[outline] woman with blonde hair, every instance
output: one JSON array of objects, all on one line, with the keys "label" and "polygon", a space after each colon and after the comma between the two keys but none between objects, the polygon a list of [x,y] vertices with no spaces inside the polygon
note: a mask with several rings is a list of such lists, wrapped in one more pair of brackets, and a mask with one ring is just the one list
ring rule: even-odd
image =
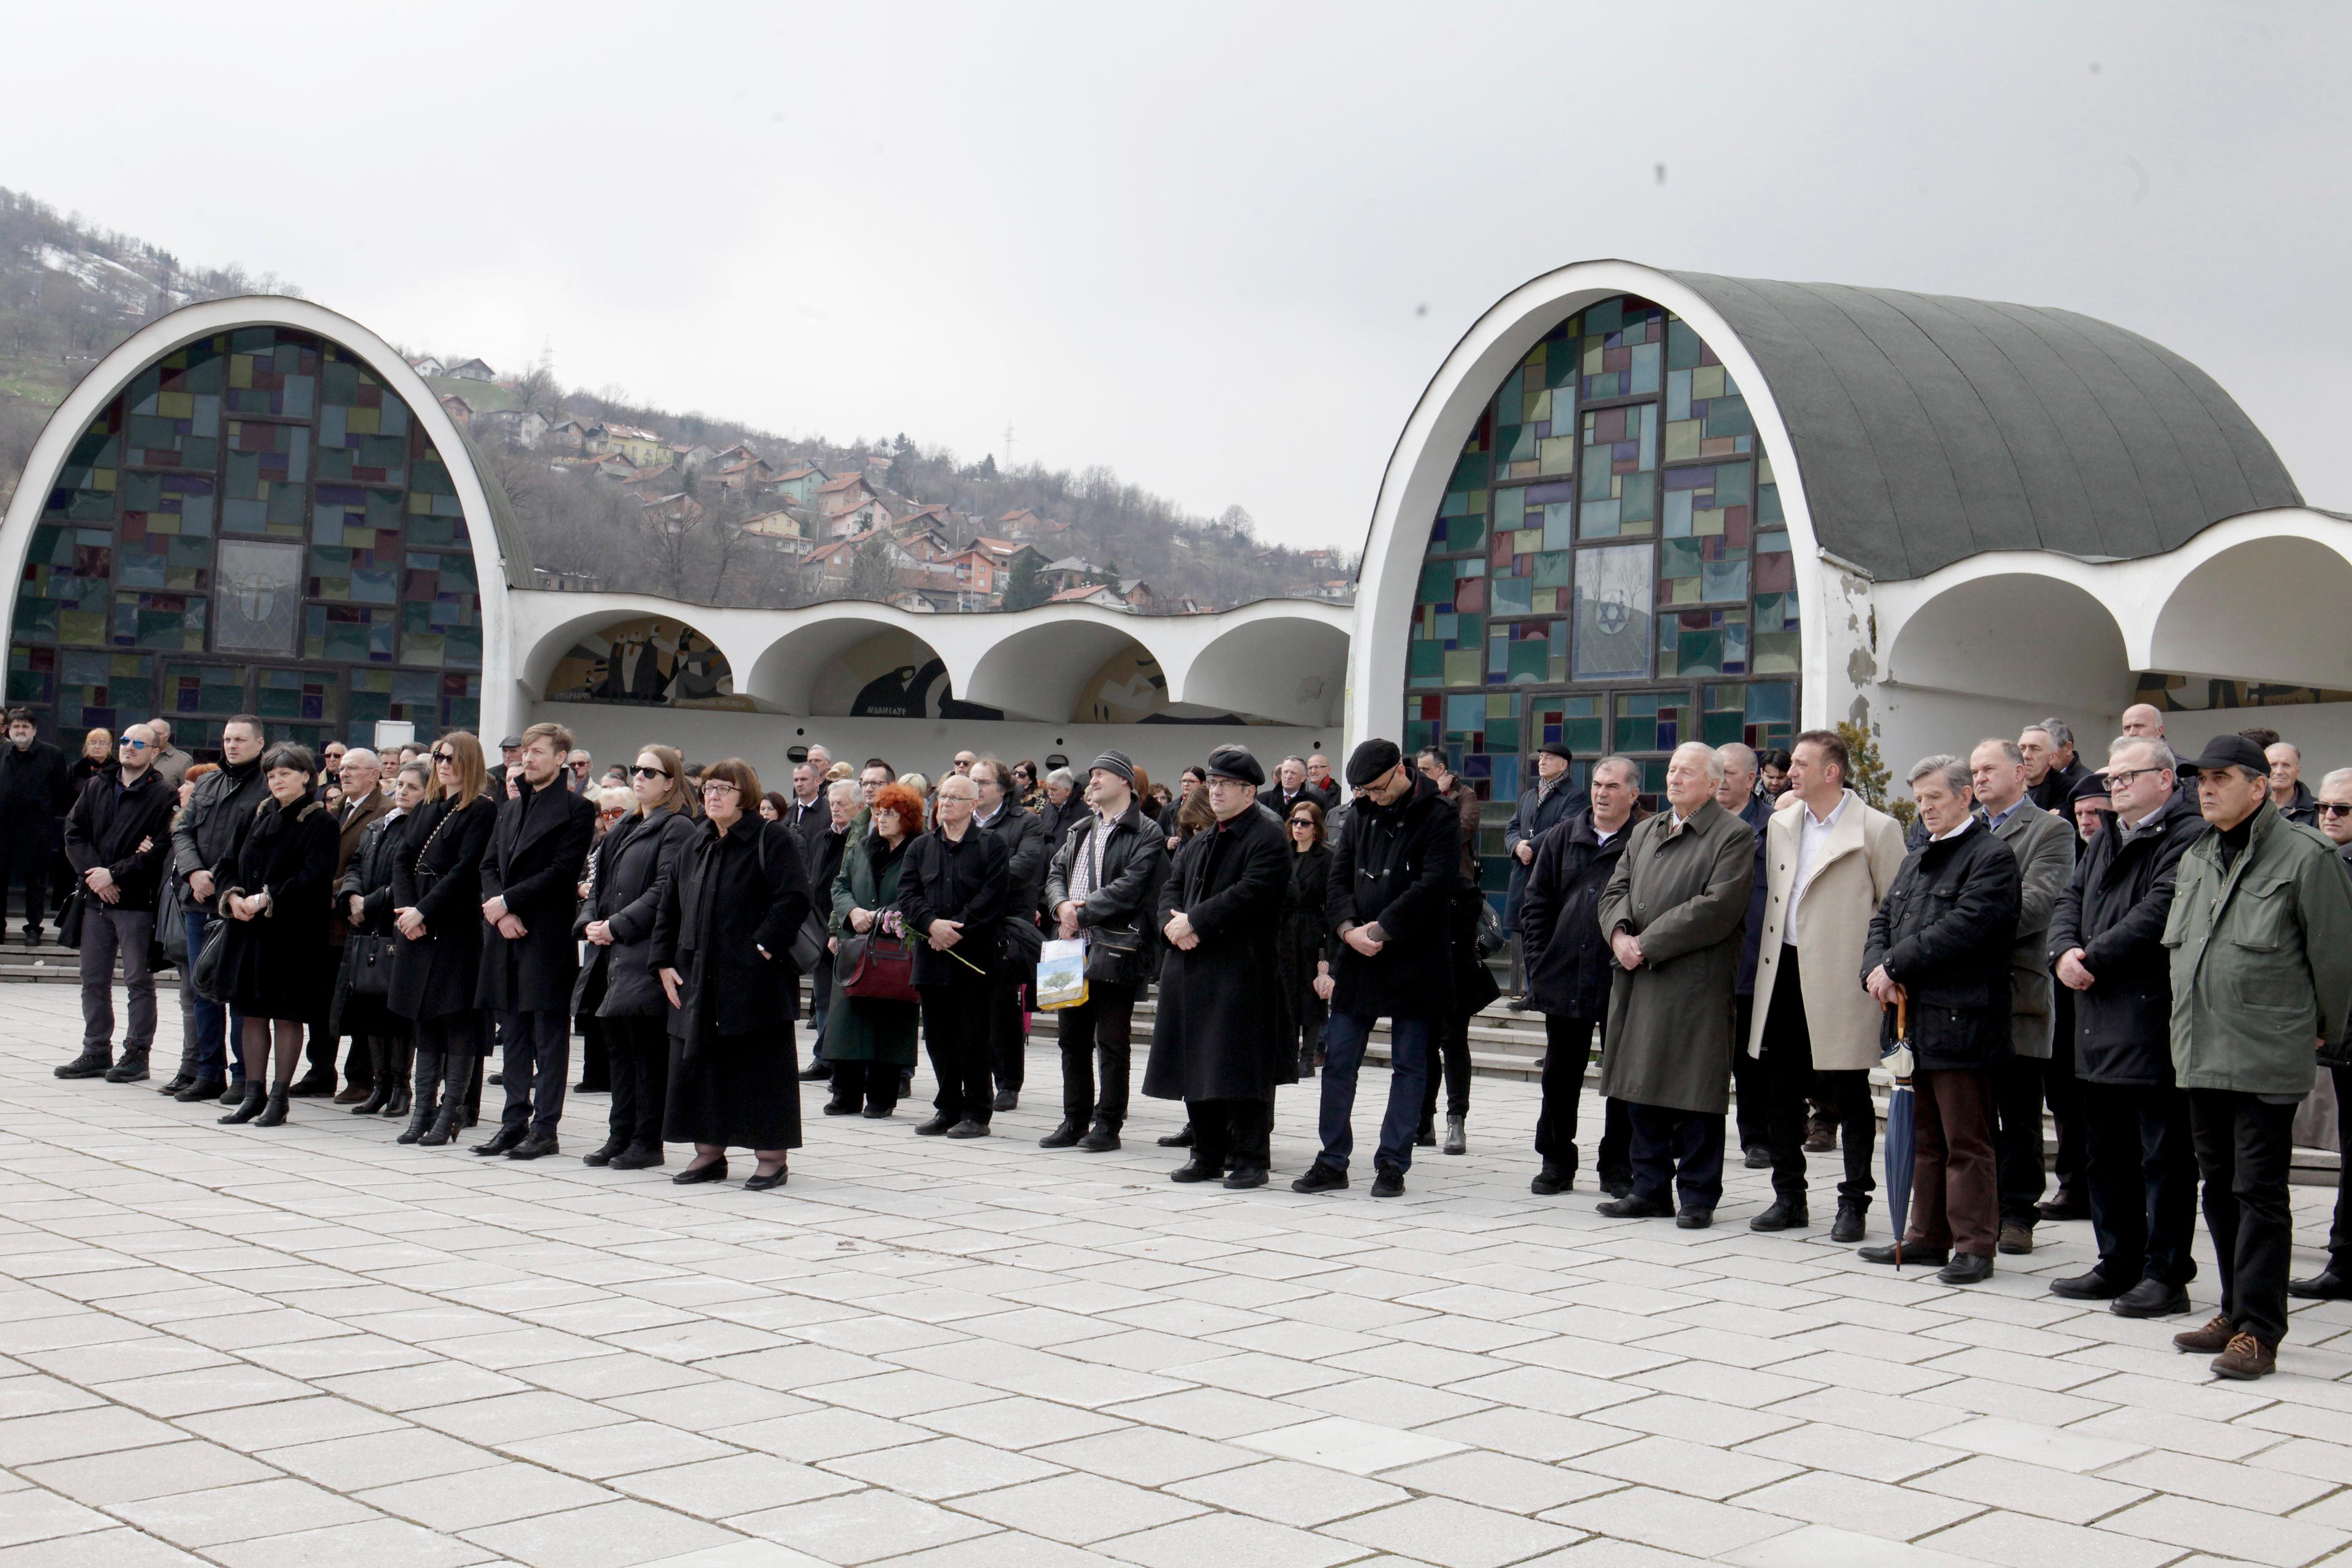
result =
[{"label": "woman with blonde hair", "polygon": [[698,829],[683,779],[680,752],[664,744],[643,746],[631,771],[634,809],[608,830],[592,858],[590,895],[581,910],[573,934],[589,945],[572,1005],[574,1014],[593,1016],[602,1027],[607,1048],[612,1095],[607,1142],[583,1158],[588,1165],[637,1170],[664,1163],[662,1127],[669,1084],[668,1004],[650,965],[653,934],[665,885]]},{"label": "woman with blonde hair", "polygon": [[468,1085],[488,1046],[488,1029],[475,998],[482,946],[480,874],[496,816],[482,746],[472,732],[458,731],[444,734],[430,749],[433,780],[409,837],[415,851],[404,850],[394,867],[392,903],[395,935],[388,1003],[394,1013],[413,1022],[415,1046],[412,1121],[396,1141],[435,1146],[448,1144],[464,1121]]}]

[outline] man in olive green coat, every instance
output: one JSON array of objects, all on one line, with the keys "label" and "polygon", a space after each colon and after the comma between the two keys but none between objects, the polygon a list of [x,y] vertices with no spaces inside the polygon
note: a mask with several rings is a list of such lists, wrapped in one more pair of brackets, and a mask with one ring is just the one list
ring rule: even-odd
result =
[{"label": "man in olive green coat", "polygon": [[1675,1211],[1666,1190],[1671,1181],[1681,1202],[1676,1222],[1682,1228],[1705,1228],[1720,1196],[1738,965],[1753,877],[1756,841],[1752,829],[1713,798],[1724,767],[1712,747],[1690,742],[1676,749],[1667,766],[1666,808],[1636,826],[1600,900],[1599,923],[1617,963],[1605,1028],[1601,1091],[1628,1104],[1634,1186],[1630,1195],[1597,1205],[1612,1217],[1662,1217]]},{"label": "man in olive green coat", "polygon": [[2178,1084],[2189,1097],[2191,1135],[2203,1182],[2203,1207],[2221,1282],[2221,1311],[2202,1328],[2175,1336],[2182,1351],[2216,1353],[2216,1375],[2248,1380],[2270,1373],[2284,1331],[2292,1226],[2287,1184],[2294,1107],[2313,1088],[2317,1059],[2342,1056],[2352,1006],[2352,891],[2329,839],[2283,816],[2268,798],[2270,773],[2263,752],[2241,735],[2223,735],[2196,759],[2200,811],[2212,828],[2182,856],[2163,942],[2169,951],[2172,1057]]}]

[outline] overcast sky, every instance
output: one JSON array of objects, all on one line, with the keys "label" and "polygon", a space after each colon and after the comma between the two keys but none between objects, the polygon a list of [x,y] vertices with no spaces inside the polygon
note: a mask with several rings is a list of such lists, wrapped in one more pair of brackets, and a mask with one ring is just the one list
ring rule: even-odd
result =
[{"label": "overcast sky", "polygon": [[1202,513],[1240,502],[1282,542],[1360,546],[1387,454],[1428,376],[1478,313],[1518,282],[1569,260],[1608,256],[1729,274],[1894,286],[2078,309],[2151,336],[2200,363],[2251,411],[2313,503],[2349,509],[2345,79],[2352,8],[2340,5],[454,5],[32,8],[10,19],[11,85],[0,100],[0,183],[173,248],[185,260],[272,270],[405,347],[484,356],[502,372],[550,347],[562,380],[833,440],[905,433],[971,459],[987,451],[1063,468],[1101,463]]}]

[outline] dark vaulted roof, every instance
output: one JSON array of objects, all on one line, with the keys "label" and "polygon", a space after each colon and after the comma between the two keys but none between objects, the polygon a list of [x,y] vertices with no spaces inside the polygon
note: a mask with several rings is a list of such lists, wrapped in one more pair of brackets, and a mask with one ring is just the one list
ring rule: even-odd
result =
[{"label": "dark vaulted roof", "polygon": [[2215,521],[2247,511],[2301,503],[2299,492],[2268,442],[2236,403],[2199,367],[2148,339],[2073,311],[1885,289],[1673,273],[1722,314],[1759,364],[1793,443],[1821,547],[1887,580],[1916,577],[1978,552],[2039,548],[2089,559],[2138,558],[2175,549]]}]

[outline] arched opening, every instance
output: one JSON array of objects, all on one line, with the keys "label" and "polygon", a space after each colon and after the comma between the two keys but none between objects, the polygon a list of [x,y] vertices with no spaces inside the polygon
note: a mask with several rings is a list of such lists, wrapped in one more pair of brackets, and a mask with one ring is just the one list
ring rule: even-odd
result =
[{"label": "arched opening", "polygon": [[1905,620],[1889,652],[1884,681],[1910,688],[2005,699],[2043,707],[2074,705],[2115,714],[2127,700],[2134,682],[2123,634],[2105,605],[2084,589],[2051,576],[2012,572],[1958,583],[1922,605]]},{"label": "arched opening", "polygon": [[1001,718],[1001,712],[959,700],[945,662],[929,642],[909,630],[876,616],[845,614],[803,624],[766,648],[754,664],[750,689],[763,705],[798,715],[839,717],[932,717]]},{"label": "arched opening", "polygon": [[1186,706],[1202,710],[1251,714],[1281,722],[1313,726],[1330,723],[1337,716],[1349,654],[1349,637],[1337,627],[1306,617],[1270,616],[1234,627],[1202,647],[1185,672],[1181,693]]},{"label": "arched opening", "polygon": [[2158,614],[2151,640],[2151,661],[2159,669],[2208,677],[2318,688],[2352,688],[2352,644],[2340,637],[2311,637],[2311,627],[2337,626],[2352,595],[2352,564],[2336,550],[2311,539],[2284,535],[2248,542],[2222,551],[2186,574]]},{"label": "arched opening", "polygon": [[[1000,637],[977,661],[970,684],[971,700],[1019,716],[1047,721],[1136,721],[1166,708],[1165,679],[1156,657],[1107,613],[1100,620],[1071,616],[1038,621]],[[1095,710],[1134,714],[1125,721],[1096,719]]]},{"label": "arched opening", "polygon": [[712,637],[677,616],[655,614],[620,616],[549,638],[533,662],[553,656],[541,689],[544,700],[648,707],[675,707],[750,711],[757,706],[747,693],[738,692],[730,658]]}]

